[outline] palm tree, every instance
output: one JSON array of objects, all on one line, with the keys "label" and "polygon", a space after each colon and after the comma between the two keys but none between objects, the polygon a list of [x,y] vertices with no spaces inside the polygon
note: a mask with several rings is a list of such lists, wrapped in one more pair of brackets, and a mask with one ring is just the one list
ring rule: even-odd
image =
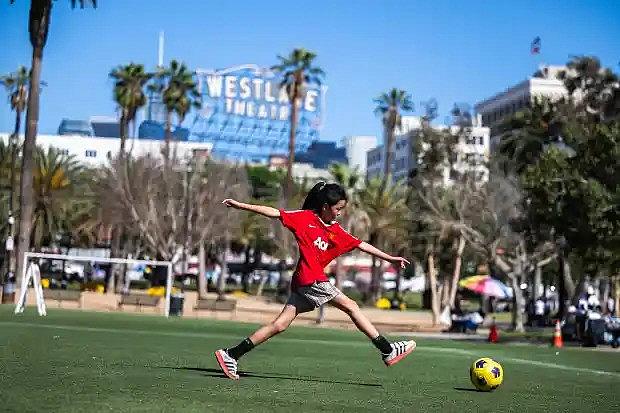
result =
[{"label": "palm tree", "polygon": [[401,111],[413,111],[414,105],[410,94],[403,90],[393,88],[388,92],[383,94],[374,100],[376,106],[374,113],[381,116],[384,132],[385,160],[384,166],[383,187],[386,187],[391,171],[394,140],[396,129],[401,127],[402,123]]},{"label": "palm tree", "polygon": [[[10,222],[9,236],[13,239],[15,235],[14,231],[15,227],[13,223],[15,213],[17,209],[15,204],[16,196],[16,165],[17,151],[22,114],[26,107],[28,96],[28,79],[29,75],[27,70],[24,66],[20,66],[16,72],[7,75],[0,78],[0,83],[2,83],[7,90],[11,107],[15,112],[15,122],[14,131],[10,138],[9,146],[11,150],[9,196],[8,207],[8,215]],[[15,248],[8,253],[8,272],[15,272]]]},{"label": "palm tree", "polygon": [[167,165],[170,157],[170,143],[172,139],[172,115],[176,113],[179,126],[181,125],[189,111],[193,108],[199,109],[201,106],[201,101],[196,82],[194,79],[194,73],[188,70],[186,65],[175,60],[172,60],[168,68],[160,68],[155,75],[155,82],[149,86],[149,90],[153,92],[162,94],[162,100],[166,109],[167,115],[165,129],[165,141],[164,156]]},{"label": "palm tree", "polygon": [[37,147],[36,158],[36,166],[33,179],[34,201],[33,228],[32,241],[35,249],[40,249],[46,242],[50,242],[55,234],[69,233],[77,219],[84,216],[83,212],[89,210],[93,199],[87,195],[91,193],[86,179],[84,167],[71,155],[64,155],[58,149],[51,147],[46,150]]},{"label": "palm tree", "polygon": [[124,155],[127,135],[128,124],[135,119],[137,110],[146,104],[146,97],[144,91],[144,87],[149,80],[153,75],[145,72],[142,64],[129,63],[128,65],[119,66],[111,71],[109,76],[115,80],[114,91],[114,99],[121,110],[120,129],[120,137],[121,141],[120,148],[120,156]]},{"label": "palm tree", "polygon": [[271,67],[271,70],[281,74],[283,78],[280,84],[280,88],[285,88],[289,99],[290,109],[289,152],[287,166],[287,171],[285,191],[285,202],[288,202],[292,194],[292,166],[294,162],[295,152],[296,131],[298,118],[298,112],[305,96],[308,87],[314,85],[320,85],[325,74],[322,69],[312,65],[317,54],[302,48],[295,49],[286,57],[278,56],[280,63]]},{"label": "palm tree", "polygon": [[[342,216],[342,226],[349,232],[359,236],[366,231],[369,225],[368,218],[365,212],[360,207],[361,202],[360,197],[362,177],[358,172],[357,168],[353,169],[344,164],[335,163],[330,165],[328,169],[335,182],[344,188],[348,199],[347,206],[344,210]],[[342,257],[336,258],[336,286],[339,288],[343,278],[342,269]]]},{"label": "palm tree", "polygon": [[[28,29],[33,50],[29,83],[30,87],[27,106],[25,135],[22,158],[20,190],[20,214],[19,233],[17,247],[17,274],[21,272],[21,258],[24,252],[29,249],[34,205],[32,186],[35,161],[34,156],[39,116],[39,98],[43,52],[47,39],[50,22],[50,16],[53,0],[31,0]],[[97,0],[70,0],[71,7],[75,7],[78,3],[82,9],[88,4],[97,5]],[[9,0],[12,5],[14,0]]]},{"label": "palm tree", "polygon": [[[380,248],[385,244],[400,245],[399,241],[407,238],[406,225],[409,210],[407,205],[406,188],[400,182],[393,185],[384,186],[384,180],[377,178],[369,181],[360,194],[360,206],[367,216],[370,224],[369,233],[369,243]],[[376,264],[376,259],[373,255],[371,286],[369,300],[374,301],[378,298],[380,290],[381,274],[380,268]]]}]

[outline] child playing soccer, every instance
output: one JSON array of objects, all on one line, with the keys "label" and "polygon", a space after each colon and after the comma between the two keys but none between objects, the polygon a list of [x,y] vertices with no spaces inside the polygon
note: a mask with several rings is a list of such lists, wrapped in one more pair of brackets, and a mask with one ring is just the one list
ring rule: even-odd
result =
[{"label": "child playing soccer", "polygon": [[404,268],[409,262],[405,258],[388,255],[371,245],[356,238],[343,229],[335,220],[347,204],[347,197],[343,188],[336,184],[327,184],[320,182],[311,189],[305,200],[301,210],[287,211],[266,206],[248,204],[229,199],[222,201],[226,206],[253,212],[272,218],[277,218],[293,233],[298,244],[300,256],[292,281],[291,294],[281,313],[270,323],[260,328],[247,338],[234,347],[216,350],[215,355],[218,363],[223,372],[231,379],[238,380],[238,361],[240,357],[268,339],[286,330],[298,314],[310,311],[324,304],[329,303],[347,314],[359,330],[367,336],[381,353],[383,361],[387,366],[391,366],[404,358],[416,348],[416,342],[410,341],[388,342],[362,313],[358,305],[330,283],[324,272],[324,267],[337,257],[356,248]]}]

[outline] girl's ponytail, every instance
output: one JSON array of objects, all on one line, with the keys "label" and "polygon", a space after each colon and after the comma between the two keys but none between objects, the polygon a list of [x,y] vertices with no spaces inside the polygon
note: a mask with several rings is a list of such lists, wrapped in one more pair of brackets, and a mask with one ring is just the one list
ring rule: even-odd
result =
[{"label": "girl's ponytail", "polygon": [[327,183],[320,181],[311,188],[306,197],[302,206],[302,210],[311,210],[316,212],[320,211],[323,204],[323,196],[321,196],[321,192],[325,187]]},{"label": "girl's ponytail", "polygon": [[320,215],[321,210],[325,204],[332,206],[342,200],[347,201],[347,195],[343,188],[339,185],[334,183],[327,184],[322,181],[314,185],[307,195],[302,207],[303,210],[311,210]]}]

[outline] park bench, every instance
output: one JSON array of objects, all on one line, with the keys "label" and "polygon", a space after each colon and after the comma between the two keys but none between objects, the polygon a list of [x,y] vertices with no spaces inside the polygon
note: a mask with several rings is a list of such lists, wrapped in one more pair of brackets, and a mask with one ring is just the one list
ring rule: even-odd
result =
[{"label": "park bench", "polygon": [[70,301],[77,302],[80,309],[82,306],[82,302],[81,297],[82,293],[78,290],[49,289],[43,289],[44,300],[54,300],[58,302],[58,307],[61,307],[63,301]]},{"label": "park bench", "polygon": [[206,299],[197,299],[196,305],[193,307],[194,311],[207,310],[212,312],[221,311],[226,312],[226,311],[230,312],[231,320],[236,310],[236,300],[221,300],[208,298]]},{"label": "park bench", "polygon": [[142,307],[157,307],[159,303],[161,297],[157,296],[151,296],[144,294],[122,294],[118,303],[118,308],[122,310],[124,305],[133,305],[138,307],[139,311],[142,311]]}]

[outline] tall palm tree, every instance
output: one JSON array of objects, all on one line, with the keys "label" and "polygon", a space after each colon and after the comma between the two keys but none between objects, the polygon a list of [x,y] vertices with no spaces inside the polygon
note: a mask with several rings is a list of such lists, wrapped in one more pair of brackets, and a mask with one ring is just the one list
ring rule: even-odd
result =
[{"label": "tall palm tree", "polygon": [[385,157],[383,183],[382,187],[386,187],[392,167],[393,149],[396,129],[401,127],[402,123],[402,119],[401,112],[406,111],[411,111],[415,108],[410,94],[403,90],[393,88],[388,92],[383,94],[374,100],[376,107],[374,112],[382,117],[382,121],[384,132],[384,143]]},{"label": "tall palm tree", "polygon": [[53,240],[54,234],[69,233],[78,219],[84,216],[83,211],[89,211],[94,197],[88,196],[91,192],[88,183],[90,176],[84,175],[84,167],[71,155],[64,155],[58,149],[51,147],[46,150],[38,147],[36,151],[36,165],[33,179],[34,205],[32,242],[35,249],[40,249],[45,243]]},{"label": "tall palm tree", "polygon": [[[385,245],[397,245],[399,239],[405,239],[407,235],[406,224],[409,211],[407,204],[406,187],[399,182],[393,185],[384,186],[384,180],[377,178],[369,181],[360,194],[360,207],[366,214],[370,223],[369,234],[369,243],[381,247]],[[371,287],[369,299],[374,302],[379,296],[381,279],[381,268],[376,265],[376,259],[373,255]]]},{"label": "tall palm tree", "polygon": [[121,141],[120,148],[120,154],[124,155],[127,136],[128,124],[135,119],[137,110],[146,104],[146,96],[144,92],[144,88],[146,84],[151,78],[153,74],[145,72],[142,64],[129,63],[123,66],[119,66],[111,71],[109,76],[115,80],[114,91],[114,99],[121,110],[120,129],[120,137]]},{"label": "tall palm tree", "polygon": [[[359,174],[357,168],[353,169],[344,164],[336,163],[330,165],[328,169],[335,182],[344,188],[348,199],[347,208],[344,209],[342,216],[342,226],[349,232],[359,236],[367,230],[369,225],[368,218],[364,210],[360,207],[361,201],[360,199],[361,185],[363,177]],[[339,287],[342,281],[343,276],[342,271],[342,257],[336,258],[336,286]]]},{"label": "tall palm tree", "polygon": [[[39,99],[43,51],[47,40],[50,22],[50,16],[53,0],[31,0],[29,19],[29,28],[30,41],[33,50],[29,83],[30,87],[27,106],[25,135],[22,158],[20,189],[20,214],[19,233],[17,247],[17,273],[21,273],[21,258],[24,252],[30,248],[30,236],[32,228],[32,220],[34,205],[32,186],[34,166],[35,162],[34,157],[39,116]],[[82,9],[88,4],[97,5],[97,0],[69,0],[72,8],[79,4]],[[14,0],[9,0],[12,5]]]},{"label": "tall palm tree", "polygon": [[[15,204],[16,198],[16,164],[19,135],[21,124],[22,114],[26,107],[28,96],[28,84],[29,76],[28,71],[24,66],[20,66],[16,71],[0,78],[0,82],[4,85],[9,95],[9,99],[11,107],[15,112],[15,122],[14,131],[10,138],[9,143],[11,155],[10,168],[9,200],[8,203],[8,214],[10,221],[9,235],[13,240],[15,235],[14,231],[15,227],[13,222],[15,213],[17,209]],[[8,271],[14,273],[15,269],[15,248],[8,253]]]},{"label": "tall palm tree", "polygon": [[289,155],[287,165],[287,172],[285,190],[285,200],[287,203],[292,195],[292,166],[294,162],[295,152],[296,131],[298,119],[298,113],[306,94],[307,88],[312,85],[320,85],[325,75],[324,71],[320,68],[312,64],[317,54],[302,48],[292,50],[289,56],[284,57],[278,56],[280,63],[271,67],[271,69],[282,75],[281,88],[285,88],[289,99],[290,107]]},{"label": "tall palm tree", "polygon": [[175,60],[172,60],[168,68],[160,68],[155,75],[155,81],[149,86],[149,90],[153,92],[162,94],[162,100],[167,112],[165,131],[165,141],[164,156],[167,165],[170,155],[170,143],[172,139],[172,116],[176,113],[178,124],[181,125],[189,111],[193,108],[199,109],[201,106],[201,101],[197,83],[194,79],[194,73],[188,70],[186,65]]}]

